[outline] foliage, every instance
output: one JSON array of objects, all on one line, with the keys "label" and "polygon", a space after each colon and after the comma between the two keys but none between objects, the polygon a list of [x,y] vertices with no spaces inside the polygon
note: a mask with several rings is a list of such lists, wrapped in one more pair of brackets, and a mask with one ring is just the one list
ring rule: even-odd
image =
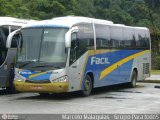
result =
[{"label": "foliage", "polygon": [[148,27],[152,29],[156,26],[156,27],[159,31],[160,25],[160,14],[159,16],[160,8],[160,0],[0,0],[0,16],[9,16],[28,19],[48,19],[59,16],[73,15],[84,16],[99,18],[103,19],[112,20],[113,22],[122,24],[131,25],[144,26]]},{"label": "foliage", "polygon": [[0,16],[9,16],[28,19],[50,19],[54,17],[70,15],[85,16],[92,17],[109,20],[113,21],[115,23],[130,25],[137,26],[144,26],[150,28],[151,31],[155,31],[155,28],[158,32],[159,31],[160,25],[160,0],[0,0]]},{"label": "foliage", "polygon": [[160,70],[160,55],[157,55],[153,53],[152,56],[152,69],[159,70]]}]

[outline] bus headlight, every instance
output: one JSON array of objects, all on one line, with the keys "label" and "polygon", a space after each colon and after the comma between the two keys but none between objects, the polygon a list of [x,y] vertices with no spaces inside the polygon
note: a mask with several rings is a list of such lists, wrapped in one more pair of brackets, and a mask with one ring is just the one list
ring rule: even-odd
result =
[{"label": "bus headlight", "polygon": [[25,80],[20,76],[21,75],[16,74],[15,73],[14,81],[16,81],[21,82]]},{"label": "bus headlight", "polygon": [[61,77],[56,79],[53,79],[52,82],[68,82],[68,77],[66,76]]}]

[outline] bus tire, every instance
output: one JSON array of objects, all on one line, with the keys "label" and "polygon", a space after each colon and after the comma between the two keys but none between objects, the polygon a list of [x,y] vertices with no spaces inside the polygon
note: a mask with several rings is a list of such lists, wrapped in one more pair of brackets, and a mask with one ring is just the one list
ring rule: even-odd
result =
[{"label": "bus tire", "polygon": [[82,95],[85,96],[89,96],[91,94],[93,86],[93,82],[90,76],[88,75],[86,75],[85,81],[83,85]]},{"label": "bus tire", "polygon": [[131,78],[131,83],[130,81],[129,85],[131,88],[135,88],[136,87],[137,77],[137,72],[134,70],[133,70]]},{"label": "bus tire", "polygon": [[6,92],[10,94],[12,94],[16,93],[16,91],[13,83],[14,79],[14,70],[12,70],[9,76],[9,85],[10,86],[6,87]]},{"label": "bus tire", "polygon": [[6,87],[6,93],[11,94],[17,93],[16,92],[15,87],[13,86],[8,86],[10,87]]}]

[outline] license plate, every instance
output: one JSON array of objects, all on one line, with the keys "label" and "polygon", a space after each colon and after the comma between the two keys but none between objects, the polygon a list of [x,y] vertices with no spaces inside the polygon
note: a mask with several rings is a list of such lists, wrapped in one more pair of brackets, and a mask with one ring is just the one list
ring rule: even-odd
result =
[{"label": "license plate", "polygon": [[33,89],[40,90],[43,88],[40,86],[33,86]]}]

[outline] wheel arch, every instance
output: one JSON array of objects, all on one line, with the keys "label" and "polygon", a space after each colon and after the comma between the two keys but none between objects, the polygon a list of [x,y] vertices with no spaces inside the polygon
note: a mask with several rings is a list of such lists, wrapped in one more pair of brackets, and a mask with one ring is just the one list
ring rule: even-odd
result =
[{"label": "wheel arch", "polygon": [[136,67],[132,69],[134,70],[131,72],[135,71],[137,75],[138,78],[138,69]]},{"label": "wheel arch", "polygon": [[[90,71],[88,73],[87,71],[84,77],[85,79],[83,81],[82,87],[82,91],[81,92],[83,96],[89,96],[91,94],[92,90],[94,87],[94,73]],[[89,84],[93,86],[90,86],[90,89],[87,89],[90,91],[85,91],[87,90],[83,88],[85,88],[85,80],[88,80],[86,78],[87,76],[90,77],[90,82],[92,82],[92,84]]]},{"label": "wheel arch", "polygon": [[131,83],[131,78],[134,71],[136,72],[137,78],[138,80],[138,71],[137,67],[134,67],[132,70],[132,71],[130,75],[130,81]]},{"label": "wheel arch", "polygon": [[92,82],[92,86],[94,89],[94,76],[93,72],[87,72],[88,73],[85,75],[89,75],[91,78]]}]

